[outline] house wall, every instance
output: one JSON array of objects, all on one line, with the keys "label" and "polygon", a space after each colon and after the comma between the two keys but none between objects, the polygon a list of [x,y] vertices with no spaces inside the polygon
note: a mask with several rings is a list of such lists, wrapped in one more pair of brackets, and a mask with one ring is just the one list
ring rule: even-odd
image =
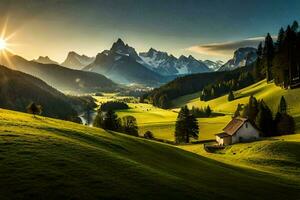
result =
[{"label": "house wall", "polygon": [[257,130],[253,127],[251,123],[247,122],[237,131],[237,133],[233,136],[232,137],[232,143],[236,143],[244,141],[254,140],[259,138],[259,134],[258,130]]},{"label": "house wall", "polygon": [[218,137],[220,136],[216,136],[216,140],[219,145],[224,145],[224,141],[223,138]]},{"label": "house wall", "polygon": [[218,136],[216,136],[216,140],[219,145],[227,145],[231,144],[231,136],[226,137],[222,138],[221,138]]}]

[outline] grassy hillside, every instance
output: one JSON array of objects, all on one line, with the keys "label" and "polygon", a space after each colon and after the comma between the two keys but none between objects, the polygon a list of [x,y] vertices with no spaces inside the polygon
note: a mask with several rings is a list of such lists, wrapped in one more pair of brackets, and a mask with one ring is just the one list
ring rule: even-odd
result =
[{"label": "grassy hillside", "polygon": [[[177,110],[168,110],[157,108],[150,104],[138,103],[128,103],[130,109],[126,110],[121,110],[117,111],[118,116],[121,117],[128,115],[133,115],[137,120],[141,137],[148,130],[152,132],[156,138],[172,141],[174,141],[175,123],[178,114]],[[231,118],[228,114],[227,116],[223,116],[210,118],[197,118],[200,126],[200,131],[199,140],[205,140],[214,139],[214,134],[219,132],[224,128],[226,124]],[[104,96],[98,97],[93,97],[98,100],[98,104],[109,101],[120,100],[127,97],[120,97],[115,94],[109,93],[110,94],[105,93]]]},{"label": "grassy hillside", "polygon": [[276,86],[272,83],[267,85],[266,81],[262,81],[257,83],[238,91],[234,92],[235,97],[236,99],[234,101],[228,102],[227,95],[205,102],[199,99],[200,92],[184,96],[177,99],[172,102],[174,107],[179,107],[186,104],[190,107],[194,106],[198,107],[202,107],[210,105],[214,111],[232,114],[236,109],[238,104],[244,104],[248,103],[249,96],[254,95],[258,99],[263,99],[272,110],[276,112],[278,107],[281,96],[284,96],[289,106],[289,113],[295,117],[297,123],[297,127],[300,128],[300,88],[291,90],[285,90],[281,88]]},{"label": "grassy hillside", "polygon": [[273,174],[276,176],[282,176],[287,178],[291,180],[291,182],[300,182],[300,134],[296,134],[294,135],[282,136],[278,137],[270,138],[259,141],[248,143],[241,143],[226,147],[224,150],[219,151],[216,153],[208,153],[204,150],[203,145],[198,145],[182,146],[183,149],[190,151],[209,158],[236,166],[246,167],[249,168],[256,169]]},{"label": "grassy hillside", "polygon": [[0,110],[0,195],[1,199],[84,199],[215,199],[298,199],[300,190],[297,184],[292,181],[253,170],[224,164],[166,145],[131,137],[116,133],[108,133],[101,129],[91,128],[73,123],[41,117],[34,118],[30,115],[6,110]]},{"label": "grassy hillside", "polygon": [[[42,115],[45,116],[68,120],[74,121],[78,121],[77,116],[76,110],[83,107],[84,103],[80,99],[76,97],[71,98],[58,91],[39,79],[30,75],[17,71],[9,69],[3,66],[0,66],[0,107],[3,108],[19,111],[26,112],[26,108],[32,101],[42,106]],[[75,111],[75,103],[76,105],[76,109]]]}]

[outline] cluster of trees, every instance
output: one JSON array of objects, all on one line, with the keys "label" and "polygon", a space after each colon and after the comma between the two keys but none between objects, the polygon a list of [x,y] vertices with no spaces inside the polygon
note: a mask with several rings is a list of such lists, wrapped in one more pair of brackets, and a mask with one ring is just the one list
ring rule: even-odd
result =
[{"label": "cluster of trees", "polygon": [[287,27],[286,29],[282,28],[280,29],[278,35],[277,40],[275,43],[269,33],[265,39],[264,44],[260,43],[257,51],[258,57],[255,68],[254,74],[257,79],[260,79],[266,77],[268,82],[274,80],[275,84],[284,88],[293,87],[299,86],[300,82],[300,35],[298,22],[294,21],[292,25]]},{"label": "cluster of trees", "polygon": [[252,123],[256,125],[263,135],[265,137],[275,136],[280,135],[287,134],[291,134],[295,133],[295,123],[293,117],[288,114],[287,103],[284,97],[281,98],[275,118],[273,118],[273,113],[272,111],[263,100],[258,101],[255,97],[251,96],[249,99],[249,103],[243,107],[239,104],[235,113],[234,117],[242,116],[243,117],[247,117]]},{"label": "cluster of trees", "polygon": [[190,142],[190,138],[198,139],[199,131],[199,127],[198,122],[195,116],[192,114],[191,113],[187,106],[183,107],[182,107],[178,115],[177,120],[175,126],[175,142],[178,143],[188,143]]},{"label": "cluster of trees", "polygon": [[106,130],[116,131],[124,133],[135,136],[139,136],[138,131],[137,121],[135,117],[131,116],[125,116],[121,118],[118,117],[116,113],[112,110],[105,111],[99,110],[94,121],[93,126],[105,129]]},{"label": "cluster of trees", "polygon": [[117,101],[109,101],[107,102],[106,102],[102,104],[101,103],[100,110],[103,111],[116,110],[129,109],[129,107],[125,102]]},{"label": "cluster of trees", "polygon": [[252,73],[246,71],[242,73],[237,76],[232,76],[232,79],[228,80],[224,79],[212,84],[208,85],[204,87],[200,95],[200,100],[202,101],[206,101],[219,97],[223,95],[231,92],[235,90],[239,90],[240,89],[248,86],[254,83],[255,82]]},{"label": "cluster of trees", "polygon": [[203,108],[204,107],[198,108],[197,108],[193,106],[191,110],[190,109],[190,113],[194,116],[198,118],[206,118],[211,116],[212,114],[212,110],[209,105],[208,106]]}]

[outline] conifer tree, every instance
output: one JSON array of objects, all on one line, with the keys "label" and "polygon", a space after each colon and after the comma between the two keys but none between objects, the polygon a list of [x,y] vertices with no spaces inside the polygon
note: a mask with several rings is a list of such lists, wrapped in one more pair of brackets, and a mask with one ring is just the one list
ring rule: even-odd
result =
[{"label": "conifer tree", "polygon": [[286,114],[287,112],[287,104],[285,99],[283,95],[280,100],[280,103],[278,108],[278,112],[282,114]]},{"label": "conifer tree", "polygon": [[212,113],[212,111],[209,105],[206,107],[205,113],[206,112],[207,117],[210,117]]},{"label": "conifer tree", "polygon": [[117,115],[116,114],[113,110],[108,110],[105,114],[105,116],[103,122],[103,128],[109,130],[115,131],[119,129],[120,127],[120,120],[119,120]]},{"label": "conifer tree", "polygon": [[278,51],[282,45],[284,41],[285,33],[284,29],[281,27],[281,29],[279,31],[276,44],[277,48]]},{"label": "conifer tree", "polygon": [[228,95],[228,101],[233,101],[235,98],[233,93],[231,89]]},{"label": "conifer tree", "polygon": [[261,100],[259,104],[259,112],[256,119],[256,124],[258,128],[259,128],[263,135],[263,136],[268,137],[274,135],[275,130],[274,129],[273,117],[272,112],[269,107],[265,104],[263,100]]},{"label": "conifer tree", "polygon": [[197,120],[193,115],[191,115],[187,106],[183,107],[182,107],[178,115],[177,120],[175,126],[175,139],[176,143],[189,143],[190,139],[190,137],[192,137],[196,139],[198,138],[199,130],[199,128]]},{"label": "conifer tree", "polygon": [[273,40],[270,34],[268,33],[265,39],[265,42],[263,50],[264,58],[265,56],[267,64],[266,67],[266,74],[267,80],[268,82],[272,80],[273,79],[272,72],[272,62],[274,55],[274,47]]},{"label": "conifer tree", "polygon": [[292,31],[297,32],[298,32],[299,26],[298,22],[295,20],[292,25],[291,28]]}]

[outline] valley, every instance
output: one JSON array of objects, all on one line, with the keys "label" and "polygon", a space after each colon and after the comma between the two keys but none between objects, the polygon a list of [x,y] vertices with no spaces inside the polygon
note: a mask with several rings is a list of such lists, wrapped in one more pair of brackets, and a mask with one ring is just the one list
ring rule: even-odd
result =
[{"label": "valley", "polygon": [[224,4],[217,1],[180,0],[171,2],[150,0],[130,1],[126,0],[96,1],[42,1],[35,0],[25,1],[7,0],[0,3],[0,103],[0,200],[36,200],[61,199],[84,200],[220,200],[300,200],[300,26],[298,22],[300,3],[293,1],[229,1]]}]

